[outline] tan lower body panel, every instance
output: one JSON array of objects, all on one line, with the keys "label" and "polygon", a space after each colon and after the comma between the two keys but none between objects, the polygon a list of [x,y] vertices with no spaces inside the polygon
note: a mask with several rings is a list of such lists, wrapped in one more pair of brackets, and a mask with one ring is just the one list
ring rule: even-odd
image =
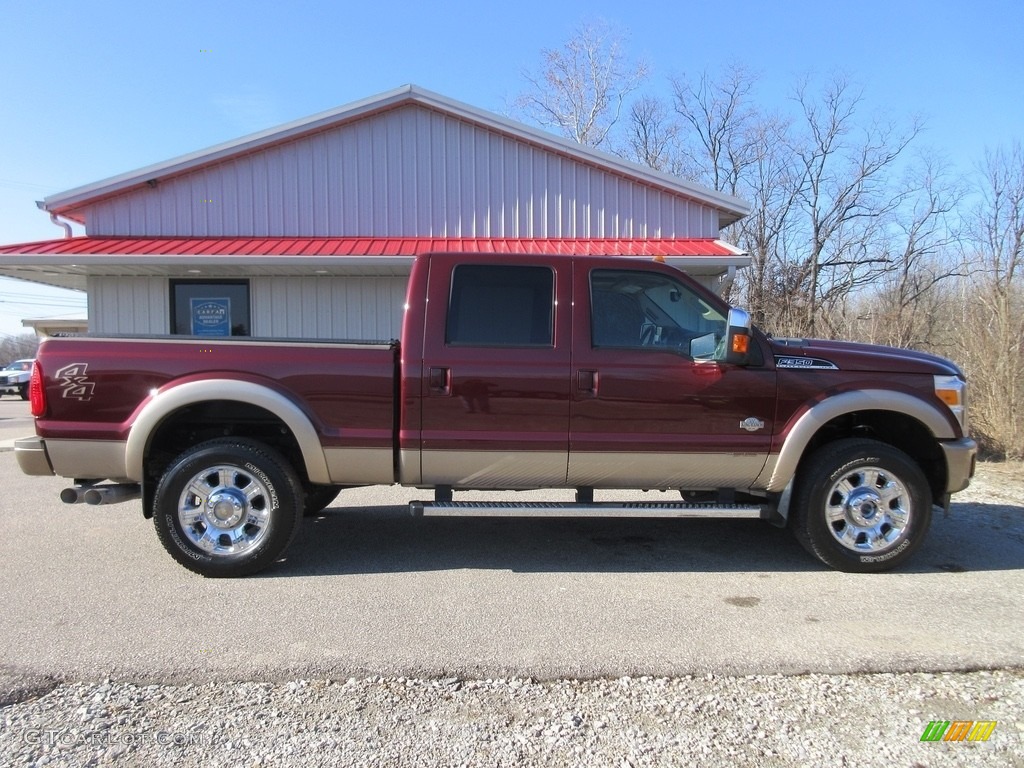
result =
[{"label": "tan lower body panel", "polygon": [[45,439],[45,447],[55,474],[62,477],[88,479],[108,479],[112,480],[141,482],[142,477],[128,477],[126,466],[126,444],[121,441],[102,441]]},{"label": "tan lower body panel", "polygon": [[14,446],[15,457],[22,472],[31,476],[52,476],[54,473],[42,439],[36,436],[17,439]]},{"label": "tan lower body panel", "polygon": [[[141,482],[141,478],[128,477],[125,465],[125,443],[116,441],[54,440],[46,438],[45,447],[56,475],[72,478],[93,478]],[[376,449],[335,448],[324,450],[331,482],[348,485],[390,484],[394,483],[392,450],[386,448]]]},{"label": "tan lower body panel", "polygon": [[471,489],[528,489],[550,487],[565,487],[567,456],[561,452],[439,451],[426,450],[422,454],[422,483],[429,485],[449,485],[455,487]]},{"label": "tan lower body panel", "polygon": [[331,482],[343,485],[386,485],[394,483],[393,454],[391,448],[325,448],[324,453]]},{"label": "tan lower body panel", "polygon": [[444,485],[470,489],[525,489],[551,487],[633,488],[707,490],[722,488],[749,488],[765,466],[766,456],[759,454],[594,453],[573,453],[569,459],[568,475],[565,471],[566,456],[559,452],[503,452],[425,451],[422,456],[422,476],[413,479],[403,475],[402,482],[407,484]]},{"label": "tan lower body panel", "polygon": [[721,488],[749,488],[763,468],[767,457],[761,454],[721,454],[637,453],[574,453],[570,455],[568,484],[573,487],[616,488],[680,488],[690,490],[711,490]]}]

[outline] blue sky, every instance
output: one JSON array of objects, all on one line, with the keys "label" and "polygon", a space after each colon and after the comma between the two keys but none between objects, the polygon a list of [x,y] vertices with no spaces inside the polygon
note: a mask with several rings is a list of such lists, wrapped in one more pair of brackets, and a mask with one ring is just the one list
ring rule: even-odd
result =
[{"label": "blue sky", "polygon": [[[668,77],[741,62],[761,75],[759,103],[783,109],[799,75],[844,72],[864,90],[864,109],[899,121],[921,115],[927,129],[917,144],[938,147],[964,173],[980,160],[986,148],[1013,143],[1024,133],[1024,45],[1024,3],[1011,0],[948,1],[863,0],[857,3],[788,2],[580,2],[452,3],[336,2],[173,2],[157,4],[115,1],[34,3],[0,0],[0,244],[49,239],[63,235],[34,204],[36,199],[411,83],[498,113],[524,88],[523,70],[538,67],[541,49],[559,47],[583,20],[602,18],[630,32],[630,53],[647,60],[653,71],[646,91],[665,95]],[[75,313],[85,299],[72,297],[64,308],[51,292],[2,279],[0,283],[0,333],[20,333],[20,317]]]}]

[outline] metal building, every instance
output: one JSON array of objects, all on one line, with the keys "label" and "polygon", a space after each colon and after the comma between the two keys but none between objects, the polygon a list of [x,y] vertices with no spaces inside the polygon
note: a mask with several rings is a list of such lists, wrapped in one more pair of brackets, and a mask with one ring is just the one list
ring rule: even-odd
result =
[{"label": "metal building", "polygon": [[419,88],[406,87],[282,126],[45,198],[39,205],[58,225],[62,219],[83,224],[86,236],[0,247],[0,274],[87,291],[92,333],[227,333],[300,338],[388,339],[398,336],[407,275],[414,255],[432,250],[531,253],[560,251],[664,257],[710,285],[749,263],[746,255],[718,239],[720,230],[749,212],[743,202]]}]

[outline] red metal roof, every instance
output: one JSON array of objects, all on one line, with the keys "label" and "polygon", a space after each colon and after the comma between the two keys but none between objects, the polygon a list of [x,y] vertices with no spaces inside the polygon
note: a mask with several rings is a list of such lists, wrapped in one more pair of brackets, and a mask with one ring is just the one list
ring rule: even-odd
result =
[{"label": "red metal roof", "polygon": [[234,237],[205,238],[75,237],[55,240],[0,246],[0,255],[48,255],[201,256],[413,256],[430,252],[610,255],[680,257],[736,256],[739,252],[714,239],[525,239],[503,238],[373,238],[351,237],[340,238]]}]

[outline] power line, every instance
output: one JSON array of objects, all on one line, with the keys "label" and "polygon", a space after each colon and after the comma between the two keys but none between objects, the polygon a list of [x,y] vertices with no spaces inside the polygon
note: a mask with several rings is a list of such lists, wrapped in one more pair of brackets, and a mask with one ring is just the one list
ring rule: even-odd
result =
[{"label": "power line", "polygon": [[25,297],[9,296],[4,296],[0,293],[0,304],[12,304],[25,306],[32,305],[31,306],[49,304],[58,306],[67,304],[72,305],[80,304],[83,305],[86,303],[85,297],[71,297],[64,299],[60,297],[46,296],[29,296]]},{"label": "power line", "polygon": [[6,179],[0,178],[0,186],[26,191],[35,191],[46,192],[56,189],[51,184],[50,186],[37,184],[30,182],[26,182],[18,180]]}]

